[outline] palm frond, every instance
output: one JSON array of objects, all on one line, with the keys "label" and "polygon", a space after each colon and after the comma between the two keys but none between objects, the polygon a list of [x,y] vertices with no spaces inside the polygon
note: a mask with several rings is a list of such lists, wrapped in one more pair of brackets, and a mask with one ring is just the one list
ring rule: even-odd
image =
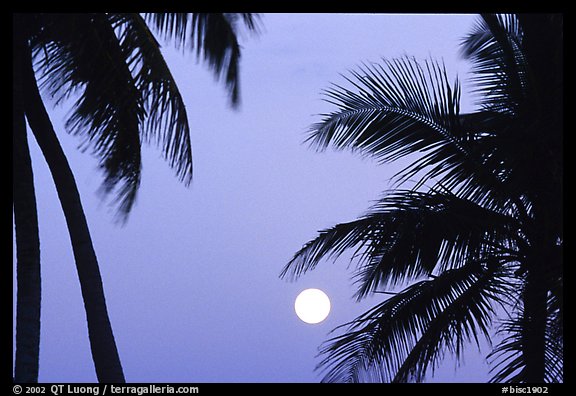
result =
[{"label": "palm frond", "polygon": [[562,314],[560,310],[552,310],[551,308],[547,322],[545,338],[545,361],[546,365],[545,369],[546,375],[545,382],[558,383],[563,382],[564,375],[564,360],[563,325]]},{"label": "palm frond", "polygon": [[464,265],[472,257],[483,257],[489,254],[511,261],[517,260],[515,222],[508,215],[495,212],[459,198],[447,192],[420,192],[399,190],[386,195],[363,217],[355,221],[338,225],[320,232],[318,236],[303,246],[283,269],[281,276],[297,277],[313,269],[324,258],[337,259],[344,251],[354,248],[357,261],[355,276],[358,287],[357,298],[362,298],[377,290],[439,272]]},{"label": "palm frond", "polygon": [[306,243],[294,256],[281,272],[280,277],[283,278],[290,276],[294,279],[309,271],[314,269],[319,262],[326,258],[331,258],[336,259],[347,250],[358,245],[363,248],[369,241],[372,233],[381,232],[382,224],[385,219],[384,215],[374,214],[372,215],[367,215],[357,220],[347,223],[341,223],[329,229],[322,230],[316,238]]},{"label": "palm frond", "polygon": [[100,158],[105,177],[102,190],[107,196],[114,192],[119,205],[118,218],[124,222],[134,204],[140,181],[141,160],[140,149],[142,142],[154,142],[162,147],[162,152],[181,180],[188,186],[192,177],[192,155],[189,126],[185,106],[180,93],[159,49],[159,45],[140,16],[136,14],[53,14],[43,17],[45,29],[35,38],[36,65],[42,80],[42,87],[58,100],[62,100],[75,93],[78,97],[72,114],[67,121],[67,127],[72,133],[86,137],[81,147],[90,148]]},{"label": "palm frond", "polygon": [[473,63],[473,83],[477,86],[476,90],[481,99],[480,104],[484,109],[516,115],[526,95],[527,82],[525,58],[522,49],[522,30],[515,15],[503,15],[483,14],[481,19],[477,23],[474,30],[462,41],[462,54]]},{"label": "palm frond", "polygon": [[521,353],[522,347],[522,343],[521,330],[523,326],[516,320],[508,320],[501,325],[498,332],[502,334],[507,334],[497,347],[493,349],[487,357],[493,366],[490,371],[495,373],[489,382],[498,383],[504,382],[511,383],[515,383],[522,382],[523,376],[523,370],[524,364]]},{"label": "palm frond", "polygon": [[418,188],[434,178],[453,191],[477,201],[493,201],[495,206],[506,204],[503,184],[507,178],[499,160],[492,160],[494,151],[498,146],[492,138],[493,127],[503,125],[503,117],[492,110],[470,115],[459,113],[460,91],[458,80],[451,86],[444,66],[432,60],[427,61],[421,64],[412,57],[393,60],[383,60],[382,64],[364,65],[345,78],[351,88],[335,85],[325,92],[328,102],[336,106],[336,110],[323,116],[322,121],[312,126],[307,141],[320,151],[332,146],[338,149],[349,149],[362,155],[374,157],[381,162],[388,162],[412,154],[418,154],[418,158],[395,175],[399,185],[419,174]]},{"label": "palm frond", "polygon": [[389,287],[424,276],[463,266],[471,257],[480,258],[495,256],[506,262],[513,262],[519,259],[515,230],[517,225],[513,218],[480,206],[447,192],[430,191],[426,193],[400,190],[386,196],[371,209],[375,213],[388,213],[391,219],[389,229],[384,229],[372,239],[364,254],[366,259],[360,262],[355,276],[358,287],[357,297],[362,298],[376,290]]},{"label": "palm frond", "polygon": [[350,323],[346,333],[328,340],[320,351],[321,355],[326,355],[318,367],[328,371],[323,382],[357,382],[370,380],[403,381],[410,379],[421,381],[430,367],[437,366],[446,351],[459,356],[464,342],[473,341],[478,342],[479,336],[489,337],[489,327],[493,313],[493,303],[499,301],[499,295],[504,287],[499,280],[499,265],[488,266],[475,261],[463,267],[445,272],[432,280],[418,282],[383,302]]},{"label": "palm frond", "polygon": [[[527,327],[521,318],[508,321],[503,324],[499,330],[499,332],[507,335],[504,339],[488,356],[489,361],[493,364],[491,371],[493,375],[489,382],[496,383],[522,383],[527,382],[526,375],[526,361],[523,353],[524,347],[524,335]],[[547,331],[545,335],[545,349],[544,353],[545,365],[545,374],[544,381],[548,383],[556,383],[563,382],[563,338],[554,325],[549,322]]]},{"label": "palm frond", "polygon": [[231,105],[236,106],[239,102],[239,64],[241,53],[241,48],[237,38],[238,24],[239,19],[248,30],[254,32],[258,31],[257,15],[247,13],[241,14],[203,13],[148,13],[144,17],[164,38],[175,41],[176,45],[183,48],[187,45],[205,60],[218,78],[223,78],[230,95]]},{"label": "palm frond", "polygon": [[74,93],[78,95],[73,111],[66,123],[67,129],[72,133],[86,137],[81,147],[91,149],[100,159],[100,165],[106,174],[102,189],[106,194],[116,189],[120,215],[123,219],[133,206],[140,181],[141,160],[140,147],[140,126],[146,115],[144,100],[128,65],[126,56],[106,14],[50,14],[42,16],[44,29],[35,39],[34,46],[37,69],[40,74],[41,87],[58,100],[67,98]]},{"label": "palm frond", "polygon": [[[491,371],[493,375],[489,382],[502,383],[500,382],[517,383],[530,382],[528,376],[528,366],[530,357],[527,353],[527,347],[532,339],[531,335],[533,331],[533,321],[530,317],[530,313],[526,311],[522,300],[516,300],[513,308],[512,317],[501,324],[498,333],[506,336],[492,351],[487,357],[492,366]],[[550,383],[563,382],[563,359],[564,353],[562,312],[554,292],[548,294],[546,323],[543,338],[543,356],[538,356],[544,360],[544,381]],[[516,287],[526,293],[526,285],[521,281]]]},{"label": "palm frond", "polygon": [[146,112],[146,123],[141,132],[143,140],[147,142],[153,141],[160,146],[171,167],[175,169],[179,178],[187,185],[191,182],[193,167],[189,125],[185,105],[176,83],[160,51],[160,46],[155,40],[143,19],[137,14],[113,14],[110,18],[118,34],[124,52],[129,55],[128,62],[138,88],[144,99],[143,105]]},{"label": "palm frond", "polygon": [[[105,175],[102,191],[107,195],[114,192],[119,206],[119,219],[125,221],[135,201],[140,181],[141,160],[140,155],[141,142],[154,142],[160,146],[165,157],[181,181],[189,185],[192,177],[192,154],[188,121],[182,97],[159,49],[159,45],[141,16],[137,14],[112,13],[108,14],[41,14],[34,29],[33,40],[37,70],[41,74],[41,87],[59,101],[75,95],[76,101],[73,112],[67,121],[67,127],[71,132],[86,137],[81,147],[92,150],[100,159]],[[240,56],[240,47],[236,37],[238,23],[243,23],[251,31],[257,30],[257,16],[249,14],[153,14],[147,16],[163,35],[178,39],[182,45],[192,40],[192,45],[204,58],[217,74],[225,77],[233,104],[238,104],[238,67]]]},{"label": "palm frond", "polygon": [[344,77],[358,91],[354,91],[338,85],[326,91],[327,101],[337,106],[340,110],[327,114],[322,122],[313,126],[308,139],[314,146],[323,149],[330,145],[340,148],[348,148],[372,155],[381,160],[388,161],[419,150],[431,145],[442,144],[455,151],[465,150],[457,138],[460,90],[457,82],[454,87],[450,86],[445,69],[435,61],[426,61],[423,67],[413,57],[393,60],[383,60],[383,65],[378,64],[366,65],[351,73],[351,77]]}]

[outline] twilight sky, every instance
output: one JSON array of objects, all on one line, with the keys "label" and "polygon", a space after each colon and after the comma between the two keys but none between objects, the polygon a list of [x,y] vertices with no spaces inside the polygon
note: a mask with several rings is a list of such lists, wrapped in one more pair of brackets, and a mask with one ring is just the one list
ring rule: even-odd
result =
[{"label": "twilight sky", "polygon": [[[308,127],[321,118],[316,115],[332,108],[322,100],[321,91],[332,82],[343,83],[341,75],[362,62],[409,55],[444,59],[448,71],[465,81],[467,65],[458,59],[458,44],[475,22],[472,15],[263,14],[260,37],[243,36],[243,55],[241,67],[242,106],[237,112],[229,109],[225,90],[191,54],[183,54],[166,43],[164,53],[186,103],[191,127],[194,158],[194,181],[189,189],[180,184],[155,147],[143,151],[143,177],[138,201],[125,227],[113,224],[113,213],[96,192],[102,180],[93,157],[76,149],[80,141],[64,133],[62,120],[67,107],[52,110],[53,121],[77,179],[102,272],[108,307],[127,381],[132,382],[318,382],[323,375],[315,370],[317,349],[333,328],[352,319],[383,297],[355,304],[347,259],[326,263],[294,283],[282,280],[277,276],[294,253],[319,230],[361,216],[390,184],[389,179],[402,164],[380,165],[345,152],[317,153],[302,144]],[[30,140],[39,211],[43,286],[40,382],[96,382],[90,354],[81,295],[65,223],[47,167],[32,136]],[[292,307],[298,292],[309,287],[321,288],[333,301],[330,317],[316,326],[298,320]],[[453,382],[485,382],[488,378],[488,368],[472,344],[463,366],[455,372],[453,360],[446,360],[430,381]],[[464,111],[471,108],[464,84]]]}]

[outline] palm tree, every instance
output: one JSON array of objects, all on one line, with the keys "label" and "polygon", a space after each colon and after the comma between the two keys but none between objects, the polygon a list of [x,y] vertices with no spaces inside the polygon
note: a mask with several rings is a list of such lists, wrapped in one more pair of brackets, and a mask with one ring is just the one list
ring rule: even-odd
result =
[{"label": "palm tree", "polygon": [[40,256],[37,213],[32,168],[26,132],[26,121],[24,116],[22,90],[22,69],[20,53],[23,49],[21,25],[13,24],[13,30],[14,43],[13,52],[13,144],[12,156],[14,219],[16,236],[21,236],[18,240],[16,255],[18,264],[17,271],[18,294],[17,317],[16,331],[18,335],[18,346],[16,356],[16,363],[15,378],[23,382],[36,382],[38,374],[38,361],[40,337],[40,301],[41,297],[40,282]]},{"label": "palm tree", "polygon": [[338,330],[343,331],[322,345],[320,368],[327,371],[324,381],[363,381],[420,382],[449,353],[459,359],[466,344],[489,340],[496,325],[504,338],[490,353],[494,382],[561,382],[563,377],[562,160],[562,15],[483,15],[463,43],[463,55],[473,63],[473,80],[479,98],[478,112],[460,114],[460,86],[458,80],[451,84],[443,64],[430,60],[421,63],[410,57],[361,66],[346,79],[352,87],[336,85],[326,91],[329,101],[338,108],[311,129],[309,141],[319,149],[347,148],[385,163],[415,153],[419,158],[395,176],[400,186],[416,179],[414,186],[386,193],[362,218],[321,231],[317,237],[303,246],[285,267],[280,276],[297,278],[327,258],[335,259],[353,248],[358,299],[383,292],[389,297]]},{"label": "palm tree", "polygon": [[181,181],[188,185],[192,176],[192,157],[187,116],[181,95],[160,51],[160,46],[149,25],[163,38],[196,50],[218,77],[224,78],[232,107],[239,104],[239,62],[241,53],[237,35],[240,23],[253,32],[256,28],[255,16],[251,14],[201,14],[197,13],[131,14],[14,14],[14,111],[14,163],[14,213],[18,260],[18,295],[15,382],[36,382],[38,373],[38,349],[40,322],[40,273],[37,223],[32,174],[26,140],[25,119],[29,125],[49,166],[67,223],[85,306],[90,344],[98,380],[102,382],[124,382],[124,376],[107,311],[100,272],[75,180],[53,127],[41,96],[39,86],[58,102],[71,98],[77,99],[66,125],[69,132],[84,137],[83,148],[92,150],[99,159],[105,176],[102,190],[106,196],[113,193],[118,206],[118,219],[125,222],[135,201],[140,181],[141,161],[140,150],[143,142],[157,144]]}]

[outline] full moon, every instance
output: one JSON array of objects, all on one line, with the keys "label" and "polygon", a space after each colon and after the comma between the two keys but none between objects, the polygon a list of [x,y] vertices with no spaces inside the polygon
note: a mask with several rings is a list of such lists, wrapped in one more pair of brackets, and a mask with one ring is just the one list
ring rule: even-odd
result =
[{"label": "full moon", "polygon": [[312,288],[303,290],[297,297],[294,305],[297,316],[303,321],[310,324],[316,324],[322,322],[329,314],[331,306],[329,298],[322,290]]}]

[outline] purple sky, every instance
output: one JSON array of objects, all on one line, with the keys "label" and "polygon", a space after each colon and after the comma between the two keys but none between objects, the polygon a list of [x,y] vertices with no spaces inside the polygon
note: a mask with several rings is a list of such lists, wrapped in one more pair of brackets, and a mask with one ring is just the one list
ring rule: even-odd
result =
[{"label": "purple sky", "polygon": [[[458,43],[474,24],[473,15],[264,14],[262,20],[263,30],[259,38],[244,37],[241,69],[242,105],[239,111],[229,110],[223,85],[215,82],[210,72],[191,55],[183,55],[166,44],[164,52],[185,100],[191,125],[195,174],[192,186],[185,189],[154,147],[144,149],[143,178],[138,201],[126,227],[114,226],[112,213],[96,194],[102,180],[94,158],[75,149],[80,141],[63,133],[62,121],[65,107],[52,111],[54,122],[77,179],[102,272],[110,316],[128,382],[318,382],[322,375],[315,371],[317,349],[332,328],[350,320],[381,299],[381,295],[358,304],[352,301],[354,290],[345,258],[334,264],[328,261],[293,284],[277,278],[282,268],[295,252],[319,230],[360,216],[390,186],[389,179],[401,165],[380,166],[346,152],[316,153],[302,143],[308,127],[320,118],[316,115],[332,108],[322,101],[321,91],[332,82],[344,82],[340,75],[362,62],[411,55],[421,59],[431,56],[444,59],[448,70],[464,79],[468,66],[458,59]],[[90,354],[82,301],[64,220],[46,165],[32,137],[31,140],[40,222],[43,284],[40,382],[94,382],[96,378]],[[310,286],[322,289],[330,296],[333,308],[328,319],[317,325],[305,324],[294,315],[293,302],[299,291]],[[472,345],[463,367],[454,372],[454,362],[448,359],[431,380],[446,382],[487,381],[489,370]],[[470,110],[468,97],[463,110]]]}]

